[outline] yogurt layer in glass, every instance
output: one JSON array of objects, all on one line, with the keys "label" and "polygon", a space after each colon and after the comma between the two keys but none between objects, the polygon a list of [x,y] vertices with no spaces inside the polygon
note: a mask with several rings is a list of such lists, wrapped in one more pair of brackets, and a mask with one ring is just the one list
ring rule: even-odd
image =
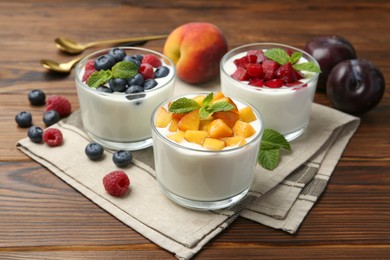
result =
[{"label": "yogurt layer in glass", "polygon": [[303,134],[309,123],[311,108],[316,89],[319,73],[301,71],[303,78],[299,80],[301,83],[290,86],[285,85],[279,88],[257,87],[249,85],[247,81],[238,81],[231,76],[237,68],[233,61],[246,55],[248,51],[257,50],[261,50],[265,51],[269,49],[279,48],[290,52],[301,52],[302,56],[297,63],[312,62],[318,66],[317,62],[312,56],[301,50],[287,45],[272,43],[255,43],[238,47],[230,51],[222,58],[220,66],[221,70],[221,90],[227,95],[236,97],[246,101],[253,105],[261,114],[263,118],[265,128],[271,128],[283,134],[288,141],[294,140]]},{"label": "yogurt layer in glass", "polygon": [[174,89],[175,73],[175,68],[174,64],[170,59],[155,51],[136,47],[122,47],[128,56],[142,54],[140,55],[152,54],[158,57],[161,61],[163,65],[169,68],[169,74],[162,78],[154,79],[159,83],[154,88],[141,93],[135,93],[129,94],[116,92],[110,93],[102,92],[88,86],[82,79],[87,62],[91,60],[95,60],[102,55],[107,54],[109,49],[98,51],[82,59],[77,65],[75,71],[75,77],[82,121],[85,132],[95,141],[107,148],[117,150],[138,150],[152,146],[150,118],[155,107],[168,98],[172,97]]},{"label": "yogurt layer in glass", "polygon": [[[245,139],[244,143],[224,147],[222,150],[211,150],[202,146],[201,144],[191,142],[184,139],[179,141],[168,138],[172,133],[169,125],[165,127],[158,127],[155,125],[158,107],[152,116],[152,127],[153,145],[155,165],[157,180],[165,195],[175,202],[182,206],[198,210],[214,210],[228,207],[236,203],[246,195],[252,184],[254,177],[254,171],[257,161],[263,129],[263,124],[260,114],[252,107],[246,103],[232,98],[238,109],[250,106],[255,116],[255,120],[249,123],[255,131],[253,135]],[[168,110],[169,103],[181,97],[177,97],[164,103],[160,106]],[[190,94],[183,97],[192,98],[201,94]]]}]

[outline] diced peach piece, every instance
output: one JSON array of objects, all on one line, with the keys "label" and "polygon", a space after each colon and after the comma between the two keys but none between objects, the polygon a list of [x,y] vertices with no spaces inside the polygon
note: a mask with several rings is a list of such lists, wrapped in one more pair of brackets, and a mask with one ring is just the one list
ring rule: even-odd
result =
[{"label": "diced peach piece", "polygon": [[183,117],[180,120],[178,124],[178,128],[182,131],[193,130],[199,130],[200,121],[199,110],[195,110],[188,113]]},{"label": "diced peach piece", "polygon": [[239,114],[238,111],[237,105],[234,102],[231,98],[227,97],[222,97],[218,99],[212,99],[214,100],[210,103],[212,104],[218,102],[226,102],[231,104],[235,107],[233,108],[235,109],[229,110],[236,113]]},{"label": "diced peach piece", "polygon": [[170,133],[171,132],[175,132],[178,131],[178,124],[179,120],[175,118],[172,118],[169,128]]},{"label": "diced peach piece", "polygon": [[212,117],[215,119],[221,119],[231,128],[233,128],[237,120],[239,120],[239,116],[237,113],[230,111],[220,111],[222,112],[217,112],[213,113]]},{"label": "diced peach piece", "polygon": [[217,92],[215,93],[214,93],[212,102],[213,101],[217,100],[224,97],[226,96],[221,92]]},{"label": "diced peach piece", "polygon": [[201,145],[206,137],[208,137],[208,133],[207,131],[193,130],[187,130],[184,135],[184,138],[189,142],[196,143],[200,145]]},{"label": "diced peach piece", "polygon": [[157,127],[159,127],[163,128],[167,127],[169,123],[170,123],[172,119],[172,115],[163,107],[159,107],[156,112],[155,125]]},{"label": "diced peach piece", "polygon": [[202,146],[207,149],[214,150],[222,150],[225,146],[225,142],[222,140],[208,137],[206,138],[205,138],[203,143]]},{"label": "diced peach piece", "polygon": [[244,137],[240,136],[232,136],[234,137],[221,138],[221,140],[225,141],[226,146],[237,146],[235,145],[241,146],[247,143],[246,142],[246,141]]},{"label": "diced peach piece", "polygon": [[[172,114],[172,118],[174,118],[178,120],[179,120],[187,114],[185,113],[170,113]],[[170,108],[170,107],[173,102],[172,101],[168,103],[168,108]]]},{"label": "diced peach piece", "polygon": [[208,119],[204,120],[200,120],[199,130],[209,131],[208,130],[209,124],[214,120],[212,119]]},{"label": "diced peach piece", "polygon": [[215,119],[209,124],[208,131],[210,137],[215,138],[220,138],[229,137],[233,135],[233,130],[221,119]]},{"label": "diced peach piece", "polygon": [[241,137],[247,138],[253,135],[256,131],[249,123],[238,120],[233,128],[233,129],[235,136],[243,136]]},{"label": "diced peach piece", "polygon": [[256,116],[253,111],[251,107],[247,106],[239,110],[240,119],[245,122],[249,123],[255,121],[257,119]]},{"label": "diced peach piece", "polygon": [[179,143],[184,140],[184,135],[185,133],[181,131],[179,131],[172,134],[168,135],[167,134],[167,138],[177,142]]},{"label": "diced peach piece", "polygon": [[202,96],[197,96],[193,98],[199,105],[200,106],[202,106],[203,101],[205,98],[205,96],[204,96],[200,95]]}]

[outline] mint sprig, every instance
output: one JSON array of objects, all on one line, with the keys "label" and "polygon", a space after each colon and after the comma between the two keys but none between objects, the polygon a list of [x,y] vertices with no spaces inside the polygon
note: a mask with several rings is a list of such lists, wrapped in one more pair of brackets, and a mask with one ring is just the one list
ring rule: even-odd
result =
[{"label": "mint sprig", "polygon": [[297,63],[302,56],[302,52],[293,52],[290,57],[290,55],[283,49],[279,48],[273,48],[265,51],[264,54],[267,58],[276,62],[280,65],[283,65],[289,62],[292,64],[294,69],[300,71],[314,72],[317,73],[321,72],[320,67],[316,64],[312,62]]},{"label": "mint sprig", "polygon": [[280,149],[284,149],[288,151],[292,151],[291,147],[289,143],[282,134],[272,129],[264,129],[264,130],[261,142],[260,151],[258,157],[258,163],[264,168],[268,170],[274,170],[279,163],[280,159]]},{"label": "mint sprig", "polygon": [[87,85],[93,88],[96,88],[100,86],[105,84],[107,82],[112,78],[118,78],[129,79],[135,76],[138,72],[139,67],[134,63],[129,61],[122,61],[117,63],[113,66],[111,70],[103,70],[97,71],[91,74],[92,75],[88,78]]},{"label": "mint sprig", "polygon": [[195,100],[188,98],[184,97],[180,98],[172,103],[168,110],[172,113],[187,113],[199,109],[199,114],[201,119],[205,119],[211,114],[216,112],[225,111],[229,111],[235,108],[233,105],[225,101],[218,101],[211,103],[213,99],[213,92],[209,93],[203,101],[201,107]]}]

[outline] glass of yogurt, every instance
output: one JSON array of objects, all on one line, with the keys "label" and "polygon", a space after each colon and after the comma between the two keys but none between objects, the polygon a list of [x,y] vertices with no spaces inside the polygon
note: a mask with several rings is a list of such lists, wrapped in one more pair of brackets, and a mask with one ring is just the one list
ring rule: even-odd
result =
[{"label": "glass of yogurt", "polygon": [[[175,73],[175,67],[173,62],[165,56],[155,51],[137,47],[121,47],[125,52],[127,56],[140,55],[148,55],[152,54],[160,60],[162,65],[168,68],[169,72],[166,76],[155,79],[158,84],[154,88],[138,93],[113,92],[109,93],[90,87],[83,79],[87,63],[107,54],[111,49],[100,50],[85,57],[76,65],[75,72],[75,79],[80,108],[81,117],[84,129],[91,139],[99,143],[108,149],[121,150],[138,150],[146,148],[152,145],[150,118],[155,107],[168,98],[172,97],[174,89]],[[108,82],[103,85],[108,87]]]},{"label": "glass of yogurt", "polygon": [[[225,208],[235,204],[246,195],[250,188],[254,179],[254,172],[257,161],[263,129],[262,118],[255,108],[244,102],[237,99],[231,99],[236,105],[238,110],[249,106],[253,112],[253,121],[248,123],[253,131],[252,135],[244,138],[242,143],[229,145],[226,138],[220,138],[226,141],[224,147],[217,150],[206,147],[206,139],[210,138],[211,132],[205,133],[205,140],[195,143],[185,138],[178,139],[169,137],[180,135],[184,132],[179,129],[174,133],[170,126],[174,124],[175,119],[165,127],[158,127],[156,122],[158,115],[158,110],[162,108],[169,111],[168,107],[172,102],[182,97],[191,98],[204,94],[200,94],[190,94],[170,99],[159,106],[152,115],[152,130],[154,157],[157,180],[163,192],[169,198],[178,204],[188,208],[199,210],[215,210]],[[209,128],[200,122],[200,130]],[[204,121],[213,121],[210,116]],[[233,133],[232,140],[237,135]],[[184,136],[188,135],[186,130]]]},{"label": "glass of yogurt", "polygon": [[[271,128],[283,134],[288,141],[294,140],[303,134],[309,123],[311,108],[315,93],[319,74],[319,72],[301,70],[296,74],[297,78],[294,82],[285,83],[281,86],[266,86],[267,79],[260,80],[260,86],[256,86],[256,79],[253,80],[254,84],[250,85],[250,81],[245,75],[241,77],[244,80],[238,80],[232,77],[237,68],[234,60],[241,59],[249,53],[255,54],[259,50],[264,53],[258,56],[258,60],[254,62],[262,64],[262,60],[267,58],[263,55],[267,50],[274,49],[282,50],[292,56],[299,53],[301,55],[296,55],[292,66],[296,66],[295,64],[311,63],[319,68],[317,61],[307,53],[299,49],[286,45],[274,43],[254,43],[235,48],[230,51],[222,58],[220,66],[221,70],[221,89],[225,94],[239,98],[252,104],[261,114],[263,118],[265,128]],[[266,73],[264,69],[263,76]]]}]

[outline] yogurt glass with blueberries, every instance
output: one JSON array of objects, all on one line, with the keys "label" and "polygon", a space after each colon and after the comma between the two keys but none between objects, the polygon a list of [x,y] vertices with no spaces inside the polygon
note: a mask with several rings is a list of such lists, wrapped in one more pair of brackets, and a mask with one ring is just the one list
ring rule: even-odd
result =
[{"label": "yogurt glass with blueberries", "polygon": [[174,63],[167,57],[155,51],[137,47],[122,47],[101,50],[91,54],[82,59],[75,67],[75,78],[82,122],[85,131],[93,140],[110,149],[121,150],[139,150],[152,146],[150,118],[155,107],[163,101],[172,97],[174,89],[175,73],[176,73]]}]

